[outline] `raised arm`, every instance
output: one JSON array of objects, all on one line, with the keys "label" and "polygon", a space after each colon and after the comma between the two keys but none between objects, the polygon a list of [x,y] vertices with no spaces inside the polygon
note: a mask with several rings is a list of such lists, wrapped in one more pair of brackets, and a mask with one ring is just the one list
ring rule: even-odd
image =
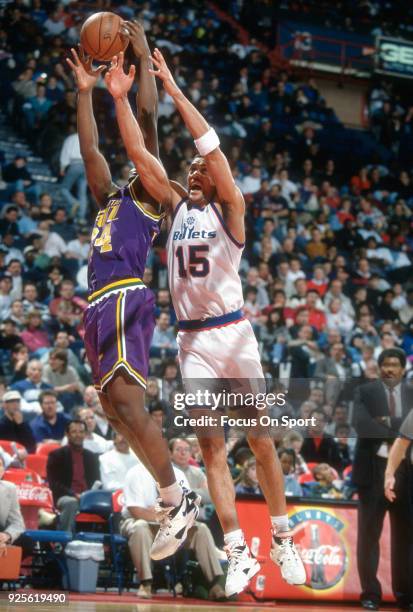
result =
[{"label": "raised arm", "polygon": [[146,149],[142,132],[132,112],[127,95],[132,85],[135,74],[135,66],[131,66],[128,75],[123,72],[123,52],[117,57],[113,58],[110,70],[105,74],[105,81],[109,91],[114,98],[117,118],[122,139],[129,157],[134,164],[139,174],[143,186],[150,196],[164,206],[171,208],[180,197],[171,189],[166,172],[159,160]]},{"label": "raised arm", "polygon": [[113,188],[110,170],[108,164],[99,150],[97,127],[93,111],[92,90],[106,66],[99,66],[95,71],[92,67],[92,58],[85,58],[82,49],[79,57],[75,49],[71,49],[73,60],[67,58],[66,61],[73,71],[78,89],[77,122],[81,153],[84,163],[89,187],[99,206],[105,205],[107,195]]},{"label": "raised arm", "polygon": [[138,90],[136,98],[136,103],[138,111],[137,116],[139,126],[142,132],[147,150],[159,159],[158,135],[157,130],[158,108],[158,96],[156,84],[154,76],[150,74],[149,69],[152,68],[151,54],[142,23],[135,21],[127,21],[122,27],[122,33],[129,39],[136,57],[139,61]]},{"label": "raised arm", "polygon": [[[204,156],[208,171],[216,187],[220,202],[223,206],[223,212],[226,213],[226,208],[230,209],[231,212],[243,217],[245,209],[244,199],[239,189],[236,185],[227,159],[219,147],[218,141],[215,148],[210,152]],[[162,54],[158,49],[155,49],[152,60],[157,69],[150,72],[160,78],[163,82],[164,87],[167,93],[172,97],[177,108],[193,138],[197,140],[204,136],[210,130],[210,126],[201,114],[185,96],[176,84],[170,71],[167,66]]]}]

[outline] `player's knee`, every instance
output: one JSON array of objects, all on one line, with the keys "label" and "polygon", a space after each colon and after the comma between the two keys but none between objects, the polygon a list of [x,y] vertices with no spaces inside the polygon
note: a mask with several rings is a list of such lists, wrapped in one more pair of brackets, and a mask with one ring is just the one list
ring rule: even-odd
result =
[{"label": "player's knee", "polygon": [[206,438],[199,440],[202,453],[204,461],[209,465],[214,464],[218,464],[227,463],[226,451],[225,444],[222,440],[213,438]]},{"label": "player's knee", "polygon": [[258,461],[263,463],[269,461],[275,454],[275,448],[272,439],[268,436],[259,436],[255,437],[251,435],[248,439],[249,445],[255,456]]}]

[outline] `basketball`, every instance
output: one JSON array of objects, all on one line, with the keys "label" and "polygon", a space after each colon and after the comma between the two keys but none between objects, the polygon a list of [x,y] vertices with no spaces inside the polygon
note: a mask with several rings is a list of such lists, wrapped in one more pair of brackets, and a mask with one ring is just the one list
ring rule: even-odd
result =
[{"label": "basketball", "polygon": [[81,44],[87,54],[91,56],[98,61],[107,61],[122,51],[126,49],[129,41],[121,34],[120,29],[123,22],[122,18],[111,12],[100,12],[92,15],[85,21],[81,29],[80,36]]}]

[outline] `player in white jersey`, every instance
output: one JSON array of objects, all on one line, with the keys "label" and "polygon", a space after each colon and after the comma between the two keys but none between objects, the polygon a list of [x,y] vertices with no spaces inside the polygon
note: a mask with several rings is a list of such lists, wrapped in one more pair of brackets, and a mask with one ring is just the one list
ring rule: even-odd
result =
[{"label": "player in white jersey", "polygon": [[[157,69],[151,72],[163,81],[164,88],[172,98],[194,140],[200,154],[191,164],[188,177],[189,197],[182,202],[171,187],[165,171],[160,162],[146,150],[142,134],[130,108],[127,95],[133,80],[133,67],[127,76],[123,70],[123,55],[113,59],[106,81],[115,102],[116,112],[123,142],[147,192],[168,209],[173,219],[168,244],[170,290],[179,323],[179,357],[183,378],[263,379],[257,344],[250,324],[242,315],[243,300],[238,268],[245,239],[244,215],[245,207],[243,196],[234,182],[228,161],[220,149],[217,135],[177,86],[160,52],[156,49],[152,59]],[[224,435],[204,435],[198,429],[197,433],[207,473],[209,489],[223,530],[229,565],[226,583],[226,592],[228,596],[242,591],[261,566],[251,556],[237,517],[234,487],[227,461]],[[288,524],[283,476],[271,436],[248,434],[248,441],[257,461],[257,475],[269,508],[272,525],[271,559],[280,566],[283,579],[292,584],[303,584],[306,578],[303,564],[296,550]],[[210,410],[198,407],[198,415],[210,414]]]}]

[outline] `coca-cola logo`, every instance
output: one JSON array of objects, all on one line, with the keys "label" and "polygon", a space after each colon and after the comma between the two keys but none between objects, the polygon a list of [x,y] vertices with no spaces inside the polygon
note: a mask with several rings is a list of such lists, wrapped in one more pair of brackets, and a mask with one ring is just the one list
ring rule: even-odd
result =
[{"label": "coca-cola logo", "polygon": [[21,505],[27,505],[52,506],[52,498],[50,489],[46,487],[42,486],[38,486],[27,483],[21,483],[17,485],[17,489],[18,499]]},{"label": "coca-cola logo", "polygon": [[342,533],[345,524],[333,514],[322,509],[316,508],[309,508],[301,510],[290,517],[291,524],[296,532],[295,540],[298,551],[306,567],[307,580],[306,586],[316,590],[324,590],[335,586],[344,576],[348,563],[348,555]]}]

